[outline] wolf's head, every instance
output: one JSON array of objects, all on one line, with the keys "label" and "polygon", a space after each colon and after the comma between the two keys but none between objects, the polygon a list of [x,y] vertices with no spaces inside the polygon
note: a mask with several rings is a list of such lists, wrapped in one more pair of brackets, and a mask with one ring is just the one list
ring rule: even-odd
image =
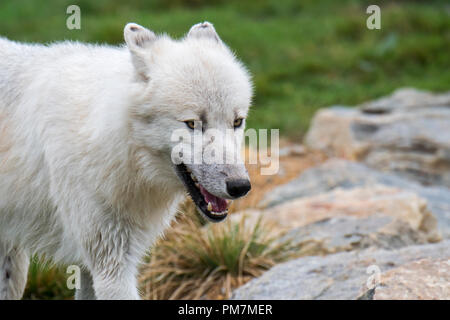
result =
[{"label": "wolf's head", "polygon": [[244,196],[250,189],[249,177],[240,155],[240,151],[246,119],[252,96],[252,87],[249,75],[246,70],[220,38],[211,23],[205,22],[194,25],[182,40],[174,40],[165,35],[157,36],[151,31],[136,24],[127,24],[124,30],[125,39],[135,71],[135,82],[139,92],[139,101],[132,109],[131,123],[133,140],[139,153],[139,166],[148,177],[164,179],[165,183],[172,184],[186,189],[202,214],[215,223],[226,218],[229,200]]}]

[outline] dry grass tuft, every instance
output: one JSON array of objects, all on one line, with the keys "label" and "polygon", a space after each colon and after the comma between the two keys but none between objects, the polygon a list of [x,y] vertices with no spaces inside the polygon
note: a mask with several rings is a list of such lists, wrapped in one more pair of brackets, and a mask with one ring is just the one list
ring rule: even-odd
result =
[{"label": "dry grass tuft", "polygon": [[178,222],[164,239],[154,248],[148,262],[142,269],[140,281],[144,299],[225,299],[230,297],[233,289],[260,275],[276,263],[286,259],[284,244],[273,242],[277,238],[268,233],[268,229],[264,222],[260,220],[252,225],[245,223],[245,216],[238,222],[232,222],[230,218],[226,222],[219,224],[208,224],[203,226],[192,219],[192,211]]}]

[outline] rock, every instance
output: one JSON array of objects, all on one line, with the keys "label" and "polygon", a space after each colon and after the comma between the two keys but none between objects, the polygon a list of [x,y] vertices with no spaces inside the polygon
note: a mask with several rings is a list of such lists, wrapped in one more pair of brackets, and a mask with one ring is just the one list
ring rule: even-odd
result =
[{"label": "rock", "polygon": [[407,223],[411,229],[424,232],[429,241],[436,241],[440,240],[436,219],[427,208],[425,200],[410,192],[394,188],[381,185],[377,185],[370,187],[359,187],[352,189],[338,189],[325,193],[310,197],[295,199],[264,211],[263,214],[265,218],[270,220],[282,227],[289,229],[302,226],[328,218],[343,216],[350,216],[364,218],[377,214],[382,214]]},{"label": "rock", "polygon": [[[278,186],[265,195],[263,201],[259,204],[261,208],[274,208],[270,211],[272,215],[280,216],[279,220],[295,224],[299,226],[331,216],[326,214],[327,210],[333,209],[339,212],[348,212],[351,216],[352,208],[367,213],[363,215],[367,217],[369,212],[376,213],[380,206],[377,202],[381,201],[387,208],[382,212],[389,214],[401,208],[409,212],[416,210],[417,217],[417,212],[424,212],[431,211],[437,220],[438,227],[443,237],[450,238],[450,190],[445,187],[427,187],[390,173],[380,172],[358,163],[337,159],[331,159],[319,166],[306,170],[299,177],[284,185]],[[298,213],[304,221],[293,220],[299,210],[298,205],[302,206],[302,210],[307,210],[308,214]],[[345,198],[353,203],[345,203],[341,196]],[[370,191],[376,192],[369,197]],[[429,218],[423,221],[433,222]],[[375,207],[368,208],[369,203]],[[295,203],[290,201],[296,198]],[[411,200],[413,205],[408,205]],[[397,198],[398,204],[394,203]],[[329,192],[334,190],[334,194]]]},{"label": "rock", "polygon": [[[361,296],[363,286],[370,288],[374,281],[383,273],[415,260],[426,259],[450,259],[450,239],[439,243],[411,246],[396,250],[370,249],[359,251],[345,252],[324,256],[317,256],[303,257],[280,264],[265,273],[260,277],[252,280],[243,286],[234,291],[232,299],[254,300],[256,299],[269,300],[285,299],[289,300],[306,299],[356,299]],[[422,282],[422,278],[412,278],[409,286],[417,285],[418,279]],[[426,296],[432,296],[431,292],[427,291]],[[437,287],[436,291],[441,292],[441,288]],[[425,289],[432,289],[431,285]]]},{"label": "rock", "polygon": [[429,300],[433,299],[440,300],[450,300],[450,259],[428,259],[430,258],[407,263],[397,268],[392,269],[382,274],[380,283],[368,291],[366,287],[362,290],[367,290],[361,297],[376,300]]},{"label": "rock", "polygon": [[305,145],[314,150],[321,150],[333,155],[353,159],[357,159],[356,154],[358,149],[365,150],[365,145],[359,143],[353,138],[351,130],[349,129],[359,114],[358,110],[342,106],[334,106],[329,108],[319,110],[314,116],[311,122],[310,127],[305,137]]},{"label": "rock", "polygon": [[391,96],[367,103],[358,108],[336,107],[319,110],[312,121],[311,127],[306,136],[305,143],[308,147],[325,151],[331,154],[345,157],[363,162],[372,167],[382,170],[391,171],[424,184],[440,185],[450,187],[450,93],[436,95],[411,89],[402,89],[395,92]]},{"label": "rock", "polygon": [[278,154],[280,157],[287,156],[302,156],[306,154],[306,149],[303,145],[299,144],[293,144],[288,146],[287,146],[280,149]]},{"label": "rock", "polygon": [[279,239],[276,242],[289,243],[292,252],[295,256],[320,255],[332,254],[343,251],[361,250],[370,247],[390,249],[394,249],[406,246],[418,244],[425,244],[428,240],[426,234],[422,231],[413,229],[409,224],[391,217],[382,215],[374,215],[366,218],[344,217],[337,217],[325,219],[308,225],[292,229]]},{"label": "rock", "polygon": [[402,111],[432,107],[443,106],[450,106],[450,92],[442,94],[433,94],[429,92],[417,90],[412,88],[403,88],[397,90],[390,96],[378,99],[361,105],[363,112],[371,114],[384,114]]}]

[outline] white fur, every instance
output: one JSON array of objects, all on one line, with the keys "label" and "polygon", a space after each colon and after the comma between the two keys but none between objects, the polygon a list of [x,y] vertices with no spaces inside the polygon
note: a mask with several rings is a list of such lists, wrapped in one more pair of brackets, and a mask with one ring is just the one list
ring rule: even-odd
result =
[{"label": "white fur", "polygon": [[[0,299],[21,298],[29,255],[40,254],[66,264],[78,264],[84,268],[81,291],[77,293],[77,298],[120,299],[139,299],[136,281],[138,263],[143,255],[173,219],[179,202],[184,198],[185,190],[172,165],[170,152],[175,143],[169,140],[173,130],[187,127],[183,121],[206,114],[209,127],[230,128],[236,115],[246,117],[251,97],[251,86],[248,74],[217,35],[210,23],[195,25],[186,37],[180,40],[158,35],[138,25],[127,24],[124,33],[127,46],[119,47],[91,45],[71,42],[56,43],[48,46],[21,44],[0,37]],[[214,167],[196,168],[202,184],[213,192],[224,184],[220,179],[208,179],[214,172]],[[244,176],[246,171],[239,166],[238,174]]]}]

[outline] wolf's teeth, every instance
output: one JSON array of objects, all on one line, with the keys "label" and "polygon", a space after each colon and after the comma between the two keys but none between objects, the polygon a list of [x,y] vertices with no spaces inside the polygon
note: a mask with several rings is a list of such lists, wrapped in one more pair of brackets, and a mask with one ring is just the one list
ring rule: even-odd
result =
[{"label": "wolf's teeth", "polygon": [[224,210],[226,211],[218,212],[211,212],[212,214],[218,216],[222,216],[228,213],[228,210]]},{"label": "wolf's teeth", "polygon": [[195,182],[197,182],[197,180],[193,174],[192,172],[191,175],[190,174],[192,180]]},{"label": "wolf's teeth", "polygon": [[210,203],[208,203],[207,208],[207,210],[211,212],[212,210],[212,204]]}]

